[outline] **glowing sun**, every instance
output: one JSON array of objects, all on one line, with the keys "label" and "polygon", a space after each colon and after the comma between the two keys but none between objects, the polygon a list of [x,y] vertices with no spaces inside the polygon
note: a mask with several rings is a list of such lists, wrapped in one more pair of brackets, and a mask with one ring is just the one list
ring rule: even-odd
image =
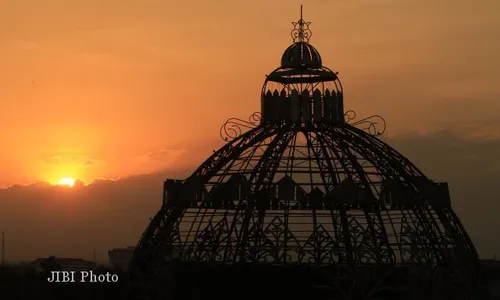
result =
[{"label": "glowing sun", "polygon": [[58,182],[59,185],[63,185],[71,187],[73,187],[75,183],[75,180],[71,178],[67,177],[60,179]]}]

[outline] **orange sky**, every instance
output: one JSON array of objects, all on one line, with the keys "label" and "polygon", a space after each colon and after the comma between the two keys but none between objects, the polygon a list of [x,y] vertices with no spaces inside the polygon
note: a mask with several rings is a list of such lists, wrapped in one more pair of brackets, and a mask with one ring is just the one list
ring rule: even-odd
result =
[{"label": "orange sky", "polygon": [[[406,155],[433,179],[449,181],[454,207],[484,258],[500,252],[499,228],[500,128],[500,2],[496,0],[467,1],[463,0],[296,0],[208,1],[128,0],[1,0],[0,5],[0,214],[0,227],[8,236],[7,256],[9,260],[21,260],[52,255],[91,258],[93,246],[97,249],[98,259],[105,260],[108,248],[134,245],[160,204],[162,181],[166,178],[183,178],[220,144],[219,127],[229,117],[246,118],[260,107],[259,93],[266,74],[278,66],[283,52],[290,43],[291,21],[297,21],[300,3],[304,3],[304,17],[312,22],[312,43],[320,52],[327,67],[339,72],[344,87],[346,108],[356,110],[359,116],[384,115],[389,126],[385,140]],[[103,181],[70,190],[54,189],[43,184],[22,188],[1,189],[12,184],[26,184],[39,181],[57,182],[62,177],[73,177],[89,183],[98,178],[126,178],[116,181]],[[126,177],[160,170],[149,175]]]},{"label": "orange sky", "polygon": [[422,1],[382,0],[235,1],[99,0],[2,0],[0,4],[0,115],[0,186],[38,181],[54,182],[63,177],[73,177],[89,182],[96,178],[115,178],[167,168],[180,157],[199,160],[211,153],[196,153],[198,146],[218,139],[218,129],[225,119],[235,116],[245,118],[260,107],[259,94],[265,75],[277,67],[283,50],[291,43],[289,22],[298,19],[299,5],[303,2],[305,18],[312,21],[313,36],[311,42],[320,52],[326,65],[339,72],[345,89],[346,108],[357,110],[360,115],[379,113],[387,118],[390,135],[464,125],[475,129],[465,134],[481,137],[498,133],[500,128],[500,107],[498,83],[500,76],[500,2],[496,0],[469,1],[459,0]]}]

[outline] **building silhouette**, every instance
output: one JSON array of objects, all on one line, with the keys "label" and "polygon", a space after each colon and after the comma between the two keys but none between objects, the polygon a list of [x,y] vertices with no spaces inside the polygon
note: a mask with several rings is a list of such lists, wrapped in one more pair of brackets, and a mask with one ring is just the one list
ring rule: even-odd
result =
[{"label": "building silhouette", "polygon": [[32,268],[37,272],[41,272],[47,269],[47,265],[51,265],[55,267],[59,271],[73,271],[77,272],[82,271],[87,271],[95,269],[97,265],[95,262],[89,261],[79,258],[64,258],[52,256],[47,258],[39,258],[29,263],[28,266]]},{"label": "building silhouette", "polygon": [[115,248],[111,250],[108,251],[109,263],[115,268],[126,271],[132,258],[135,247],[127,247],[125,248]]},{"label": "building silhouette", "polygon": [[138,298],[159,299],[165,297],[176,299],[253,299],[265,296],[280,299],[468,299],[474,295],[478,280],[478,256],[473,244],[452,207],[447,183],[433,182],[404,156],[378,138],[385,131],[385,121],[378,115],[357,120],[355,113],[344,109],[344,93],[338,74],[325,66],[317,49],[308,42],[312,34],[302,12],[292,31],[293,44],[284,51],[280,66],[266,76],[261,95],[261,112],[252,114],[248,121],[232,118],[221,127],[221,135],[227,142],[185,180],[170,179],[165,181],[162,206],[139,241],[129,269],[134,285],[130,295]]}]

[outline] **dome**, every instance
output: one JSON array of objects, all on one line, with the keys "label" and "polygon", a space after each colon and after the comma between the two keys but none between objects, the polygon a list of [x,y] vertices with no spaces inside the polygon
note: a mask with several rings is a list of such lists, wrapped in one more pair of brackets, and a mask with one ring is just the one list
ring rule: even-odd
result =
[{"label": "dome", "polygon": [[281,64],[282,68],[299,68],[303,67],[314,68],[318,68],[322,67],[322,61],[321,57],[319,53],[311,44],[304,42],[296,42],[287,48],[282,55]]},{"label": "dome", "polygon": [[[310,298],[317,286],[328,287],[328,293],[317,299],[405,299],[410,297],[428,299],[433,295],[446,295],[445,299],[466,299],[476,282],[478,253],[452,207],[447,183],[432,181],[408,159],[378,137],[385,131],[385,120],[377,115],[357,120],[354,112],[344,110],[344,92],[337,73],[324,66],[316,49],[308,43],[308,24],[301,17],[292,32],[294,43],[284,53],[281,65],[266,77],[261,93],[261,112],[252,114],[248,121],[231,117],[221,128],[221,135],[227,143],[216,151],[185,180],[169,179],[165,181],[162,206],[142,236],[130,266],[132,277],[136,276],[143,285],[138,290],[162,289],[157,278],[175,278],[176,299],[253,299],[272,289],[277,298]],[[292,285],[295,289],[283,289],[283,285]]]},{"label": "dome", "polygon": [[[260,126],[238,137],[217,151],[186,180],[177,195],[165,201],[183,201],[185,208],[179,216],[178,238],[174,244],[182,261],[212,261],[222,263],[249,261],[271,264],[314,264],[325,265],[361,262],[365,263],[410,264],[417,260],[436,264],[446,261],[450,256],[466,258],[475,255],[473,247],[461,245],[472,245],[459,225],[460,238],[437,228],[447,228],[450,217],[456,225],[459,219],[449,208],[445,215],[439,211],[451,205],[446,183],[434,183],[406,158],[381,140],[349,124],[339,124],[334,127],[323,124],[312,124],[307,128],[290,123],[283,125],[272,124]],[[441,251],[430,252],[426,246],[431,244]],[[245,233],[244,242],[235,237]]]}]

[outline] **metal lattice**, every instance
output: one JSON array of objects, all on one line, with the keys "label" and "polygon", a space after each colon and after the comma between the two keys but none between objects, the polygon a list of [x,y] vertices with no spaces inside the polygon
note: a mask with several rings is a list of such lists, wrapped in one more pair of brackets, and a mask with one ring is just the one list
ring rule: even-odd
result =
[{"label": "metal lattice", "polygon": [[[411,295],[416,298],[443,297],[467,298],[471,295],[476,279],[477,252],[451,206],[447,184],[433,182],[406,158],[377,137],[385,131],[385,121],[378,115],[356,121],[354,111],[343,112],[343,93],[337,74],[322,66],[319,54],[302,37],[291,51],[285,51],[282,66],[269,75],[262,90],[263,114],[255,113],[246,121],[234,118],[228,120],[221,128],[221,135],[228,143],[210,157],[186,180],[166,180],[163,206],[146,230],[137,247],[130,269],[142,292],[153,298],[162,295],[188,299],[214,297],[236,299],[252,297],[251,286],[268,284],[271,276],[307,285],[304,296],[316,290],[319,298],[358,299],[371,299],[393,295]],[[311,54],[307,60],[294,54],[305,49]],[[243,270],[246,280],[235,280]],[[225,288],[211,286],[217,282]],[[307,24],[301,18],[297,24]]]}]

